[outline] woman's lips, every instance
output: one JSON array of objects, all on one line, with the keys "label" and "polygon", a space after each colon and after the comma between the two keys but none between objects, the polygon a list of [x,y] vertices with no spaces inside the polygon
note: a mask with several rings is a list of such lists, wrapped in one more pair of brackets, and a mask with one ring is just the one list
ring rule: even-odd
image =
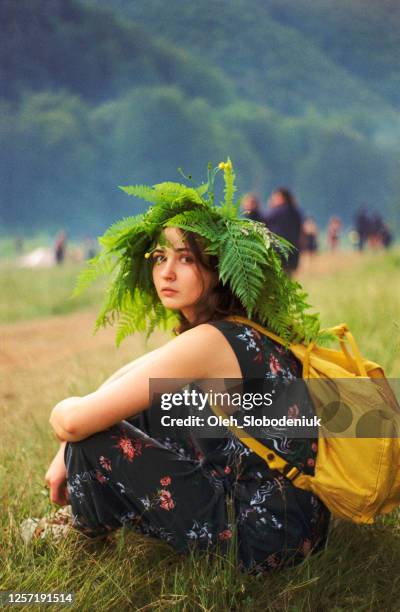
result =
[{"label": "woman's lips", "polygon": [[177,293],[177,291],[170,288],[165,288],[161,290],[161,293],[168,296],[171,296]]}]

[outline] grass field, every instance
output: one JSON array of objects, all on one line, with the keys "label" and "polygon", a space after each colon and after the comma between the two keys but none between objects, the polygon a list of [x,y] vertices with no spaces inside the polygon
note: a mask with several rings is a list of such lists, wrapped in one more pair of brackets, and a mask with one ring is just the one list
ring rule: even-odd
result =
[{"label": "grass field", "polygon": [[[241,574],[235,570],[233,554],[227,559],[197,555],[190,558],[178,555],[164,544],[121,529],[109,543],[89,542],[77,534],[71,534],[59,546],[51,539],[38,540],[25,547],[19,535],[19,523],[28,516],[40,517],[51,509],[43,481],[44,474],[57,446],[48,426],[48,415],[53,405],[63,397],[84,394],[92,390],[114,370],[146,350],[143,337],[129,338],[118,351],[113,348],[113,331],[103,330],[93,337],[91,330],[102,289],[95,289],[79,302],[65,302],[78,268],[73,266],[58,270],[24,271],[7,266],[0,268],[1,303],[0,308],[0,404],[1,426],[0,449],[0,590],[74,592],[76,597],[73,609],[86,610],[262,611],[331,611],[400,610],[400,549],[399,512],[380,518],[374,526],[358,526],[338,521],[332,523],[327,549],[295,568],[257,577]],[[364,354],[383,364],[389,376],[398,377],[400,372],[400,253],[395,251],[387,254],[325,256],[303,267],[300,278],[310,294],[310,300],[321,313],[324,326],[348,322]],[[159,333],[150,342],[149,349],[166,339]],[[19,609],[41,609],[27,606]]]},{"label": "grass field", "polygon": [[104,294],[102,283],[92,287],[77,297],[71,297],[78,273],[81,268],[79,264],[69,263],[65,266],[46,269],[19,269],[9,263],[0,267],[0,293],[2,297],[0,304],[0,323],[19,321],[48,316],[65,314],[83,309],[99,302]]}]

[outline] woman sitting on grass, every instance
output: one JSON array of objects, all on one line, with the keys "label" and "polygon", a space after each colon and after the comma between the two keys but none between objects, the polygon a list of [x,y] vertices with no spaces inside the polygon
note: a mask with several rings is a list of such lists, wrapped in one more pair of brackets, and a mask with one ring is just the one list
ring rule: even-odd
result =
[{"label": "woman sitting on grass", "polygon": [[[256,381],[267,382],[270,390],[281,388],[302,374],[300,364],[288,350],[261,335],[247,322],[226,319],[231,315],[249,316],[290,340],[310,339],[318,333],[318,317],[305,314],[306,303],[298,285],[284,275],[276,249],[287,247],[260,223],[238,218],[238,205],[233,203],[234,177],[230,160],[209,173],[208,184],[196,189],[173,183],[163,183],[152,188],[136,187],[123,188],[130,194],[145,198],[153,204],[145,214],[126,219],[111,227],[100,240],[103,248],[81,280],[81,285],[114,266],[117,271],[98,325],[108,323],[110,313],[119,315],[118,343],[127,334],[137,330],[150,332],[159,324],[177,323],[176,338],[118,371],[97,390],[83,397],[66,398],[53,408],[50,422],[62,444],[46,475],[52,501],[61,505],[71,503],[74,527],[92,537],[126,525],[170,543],[177,551],[186,551],[194,544],[202,549],[217,546],[225,552],[235,532],[239,567],[250,570],[274,568],[299,561],[325,544],[330,513],[315,496],[294,486],[288,479],[272,469],[226,428],[222,437],[202,437],[198,429],[162,426],[160,404],[149,391],[150,379],[166,379],[169,391],[182,389],[182,380],[239,379],[248,392]],[[304,472],[312,474],[317,448],[317,439],[294,439],[277,435],[263,441]],[[219,169],[224,169],[225,199],[221,206],[213,205],[213,180]],[[307,395],[301,403],[287,407],[289,416],[308,416],[314,411]],[[181,406],[162,414],[184,418],[197,411],[193,406]],[[209,405],[201,416],[212,414]]]}]

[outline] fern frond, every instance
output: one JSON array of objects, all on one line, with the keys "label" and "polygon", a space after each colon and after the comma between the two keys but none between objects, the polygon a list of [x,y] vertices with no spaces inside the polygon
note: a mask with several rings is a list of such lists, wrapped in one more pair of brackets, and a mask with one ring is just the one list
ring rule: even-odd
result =
[{"label": "fern frond", "polygon": [[160,231],[164,225],[172,216],[185,211],[199,209],[199,203],[178,198],[173,201],[166,203],[161,203],[156,207],[149,209],[146,214],[146,226],[149,232],[153,234]]},{"label": "fern frond", "polygon": [[116,342],[117,347],[128,336],[138,331],[143,333],[146,332],[146,340],[153,333],[154,329],[159,326],[165,330],[170,330],[172,326],[177,324],[178,318],[174,312],[168,310],[160,303],[154,290],[143,298],[143,293],[138,290],[126,294],[122,303],[117,325]]},{"label": "fern frond", "polygon": [[196,188],[197,193],[201,196],[205,195],[208,191],[209,187],[209,184],[207,183],[203,183],[203,184]]},{"label": "fern frond", "polygon": [[170,182],[162,182],[153,186],[157,196],[157,202],[161,204],[164,203],[168,203],[178,199],[184,201],[186,200],[192,202],[202,205],[204,205],[204,202],[197,190],[182,184]]},{"label": "fern frond", "polygon": [[180,213],[171,218],[165,223],[165,227],[177,227],[185,231],[193,232],[198,234],[209,241],[212,242],[218,241],[220,234],[218,225],[211,214],[206,214],[205,211],[193,210]]},{"label": "fern frond", "polygon": [[248,236],[244,235],[240,224],[229,223],[225,223],[225,233],[220,237],[219,266],[220,279],[225,283],[229,283],[233,292],[236,294],[246,308],[249,314],[251,314],[255,305],[263,284],[264,278],[259,266],[262,266],[264,261],[264,251],[261,245],[254,241],[248,239]]},{"label": "fern frond", "polygon": [[107,254],[100,253],[93,258],[87,261],[86,267],[79,274],[72,294],[73,298],[77,296],[95,281],[102,276],[107,275],[112,273],[117,263],[116,258],[111,257]]},{"label": "fern frond", "polygon": [[152,203],[156,203],[157,199],[157,195],[155,189],[151,187],[143,185],[135,185],[133,186],[119,186],[119,188],[130,196],[134,196],[147,202]]},{"label": "fern frond", "polygon": [[120,310],[118,319],[116,337],[116,345],[119,346],[123,339],[136,331],[143,332],[146,330],[146,315],[149,300],[143,300],[143,296],[138,295],[138,291],[127,291],[124,296],[120,306]]},{"label": "fern frond", "polygon": [[101,246],[108,250],[119,249],[122,242],[126,239],[133,239],[134,235],[137,234],[143,233],[143,227],[144,215],[140,214],[134,217],[127,217],[112,225],[98,240]]}]

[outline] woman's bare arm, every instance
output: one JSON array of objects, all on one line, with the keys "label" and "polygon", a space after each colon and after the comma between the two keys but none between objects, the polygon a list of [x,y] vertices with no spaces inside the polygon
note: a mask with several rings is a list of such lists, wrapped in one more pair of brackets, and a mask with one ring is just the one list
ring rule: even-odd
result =
[{"label": "woman's bare arm", "polygon": [[88,395],[78,398],[69,398],[56,405],[51,414],[50,422],[59,438],[68,441],[79,441],[98,431],[102,431],[123,419],[139,413],[147,408],[150,403],[149,384],[151,379],[159,379],[164,378],[173,381],[177,378],[176,388],[181,386],[179,379],[192,380],[229,376],[229,367],[236,364],[236,358],[223,335],[213,326],[205,324],[196,327],[173,339],[154,353],[151,359],[146,359],[123,375]]},{"label": "woman's bare arm", "polygon": [[107,379],[101,384],[99,388],[101,388],[118,379],[122,376],[136,368],[146,362],[151,363],[157,353],[159,349],[156,349],[152,351],[141,356],[129,363],[119,369],[115,372]]}]

